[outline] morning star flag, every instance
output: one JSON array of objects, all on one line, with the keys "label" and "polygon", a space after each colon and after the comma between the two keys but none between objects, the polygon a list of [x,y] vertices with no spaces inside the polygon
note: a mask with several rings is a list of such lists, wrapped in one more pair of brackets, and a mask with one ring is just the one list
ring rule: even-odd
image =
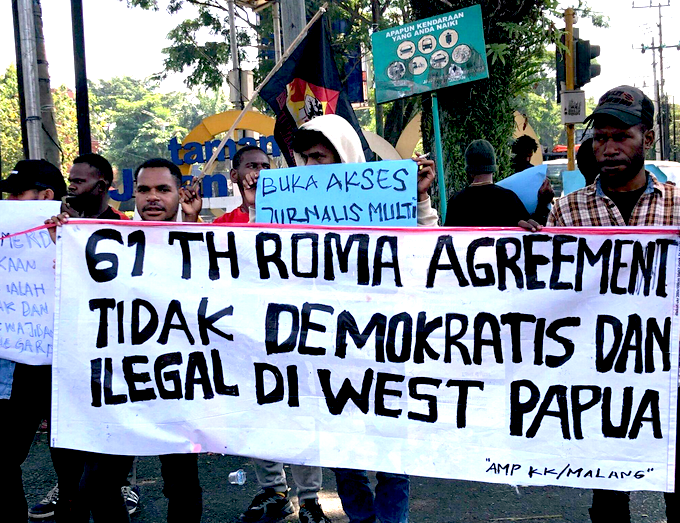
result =
[{"label": "morning star flag", "polygon": [[292,136],[299,126],[317,116],[328,114],[336,114],[346,119],[354,128],[360,136],[366,158],[371,159],[373,155],[364,137],[355,114],[344,90],[335,64],[324,18],[322,16],[310,29],[307,35],[293,52],[280,69],[262,89],[260,94],[277,115],[274,133],[275,138],[290,168],[296,165],[292,148]]}]

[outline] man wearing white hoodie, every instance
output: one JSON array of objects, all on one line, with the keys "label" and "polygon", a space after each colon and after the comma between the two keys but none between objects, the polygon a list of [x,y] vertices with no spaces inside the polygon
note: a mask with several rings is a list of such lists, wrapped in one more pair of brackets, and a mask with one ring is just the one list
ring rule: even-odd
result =
[{"label": "man wearing white hoodie", "polygon": [[[338,493],[345,511],[351,523],[372,523],[377,520],[383,523],[408,523],[410,480],[408,475],[378,472],[375,496],[371,490],[366,471],[335,468]],[[342,117],[331,114],[314,118],[301,126],[294,136],[293,145],[297,165],[311,165],[345,163],[365,163],[366,161],[359,136],[351,125]],[[434,162],[423,158],[414,158],[419,167],[418,176],[418,191],[417,218],[419,226],[437,227],[439,214],[431,206],[428,190],[434,178]],[[259,173],[254,172],[246,175],[244,182],[244,190],[254,191]],[[250,206],[250,222],[256,222],[255,208]]]},{"label": "man wearing white hoodie", "polygon": [[[311,119],[299,128],[294,137],[293,146],[296,161],[298,165],[310,165],[344,163],[366,163],[365,157],[359,136],[349,122],[339,115],[328,114]],[[428,227],[437,227],[439,218],[437,211],[432,207],[428,192],[434,178],[434,161],[419,157],[414,159],[419,166],[418,177],[418,189],[417,218],[419,226]],[[244,182],[244,189],[248,191],[255,191],[255,187],[259,173],[254,172],[246,175]],[[250,222],[256,222],[255,207],[250,207]]]}]

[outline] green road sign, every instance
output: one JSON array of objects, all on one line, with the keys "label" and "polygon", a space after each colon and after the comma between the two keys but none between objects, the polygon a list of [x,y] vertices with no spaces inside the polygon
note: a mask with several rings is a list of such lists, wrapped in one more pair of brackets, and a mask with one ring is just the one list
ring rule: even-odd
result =
[{"label": "green road sign", "polygon": [[481,9],[478,4],[467,8],[374,33],[372,39],[377,102],[381,103],[488,77],[488,72]]}]

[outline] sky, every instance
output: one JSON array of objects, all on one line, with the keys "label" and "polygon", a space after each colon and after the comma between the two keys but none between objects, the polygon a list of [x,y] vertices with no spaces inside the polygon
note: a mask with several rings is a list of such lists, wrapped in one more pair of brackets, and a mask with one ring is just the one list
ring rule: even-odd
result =
[{"label": "sky", "polygon": [[[138,8],[128,8],[124,0],[83,0],[87,70],[89,80],[108,79],[117,76],[147,77],[162,70],[163,57],[162,48],[168,45],[166,34],[181,21],[186,10],[172,16],[164,11],[166,2],[159,0],[163,8],[158,12],[148,12]],[[651,51],[641,54],[641,44],[651,45],[652,37],[658,46],[658,30],[659,10],[655,8],[632,8],[631,0],[587,0],[588,5],[609,17],[609,27],[605,29],[595,28],[586,20],[577,21],[581,37],[601,46],[601,53],[597,60],[602,66],[602,74],[585,86],[586,96],[597,99],[609,88],[623,84],[636,85],[652,96],[653,72]],[[50,72],[53,87],[63,84],[74,87],[73,53],[71,31],[70,0],[42,0],[44,28]],[[9,64],[15,62],[11,2],[3,0],[0,4],[0,71],[4,71]],[[664,53],[664,75],[666,92],[680,104],[680,50],[670,46]],[[664,44],[680,45],[680,0],[670,0],[670,6],[662,8]],[[160,86],[164,91],[185,90],[182,74],[174,74]],[[635,6],[649,6],[650,0],[635,0]],[[669,3],[669,0],[652,0],[652,4]]]}]

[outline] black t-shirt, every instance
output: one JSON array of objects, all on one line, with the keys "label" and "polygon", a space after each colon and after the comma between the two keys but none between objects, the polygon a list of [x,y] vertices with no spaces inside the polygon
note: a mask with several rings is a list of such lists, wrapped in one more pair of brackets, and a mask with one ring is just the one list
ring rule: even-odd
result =
[{"label": "black t-shirt", "polygon": [[646,183],[644,186],[639,189],[633,191],[619,192],[606,190],[603,186],[603,192],[614,202],[621,214],[626,224],[628,224],[634,208],[647,187]]},{"label": "black t-shirt", "polygon": [[484,227],[516,227],[519,221],[529,219],[529,214],[519,198],[514,192],[490,183],[489,185],[469,186],[453,196],[448,202],[445,226]]},{"label": "black t-shirt", "polygon": [[517,173],[523,171],[532,167],[534,167],[535,166],[525,159],[518,158],[514,158],[512,166],[515,173]]}]

